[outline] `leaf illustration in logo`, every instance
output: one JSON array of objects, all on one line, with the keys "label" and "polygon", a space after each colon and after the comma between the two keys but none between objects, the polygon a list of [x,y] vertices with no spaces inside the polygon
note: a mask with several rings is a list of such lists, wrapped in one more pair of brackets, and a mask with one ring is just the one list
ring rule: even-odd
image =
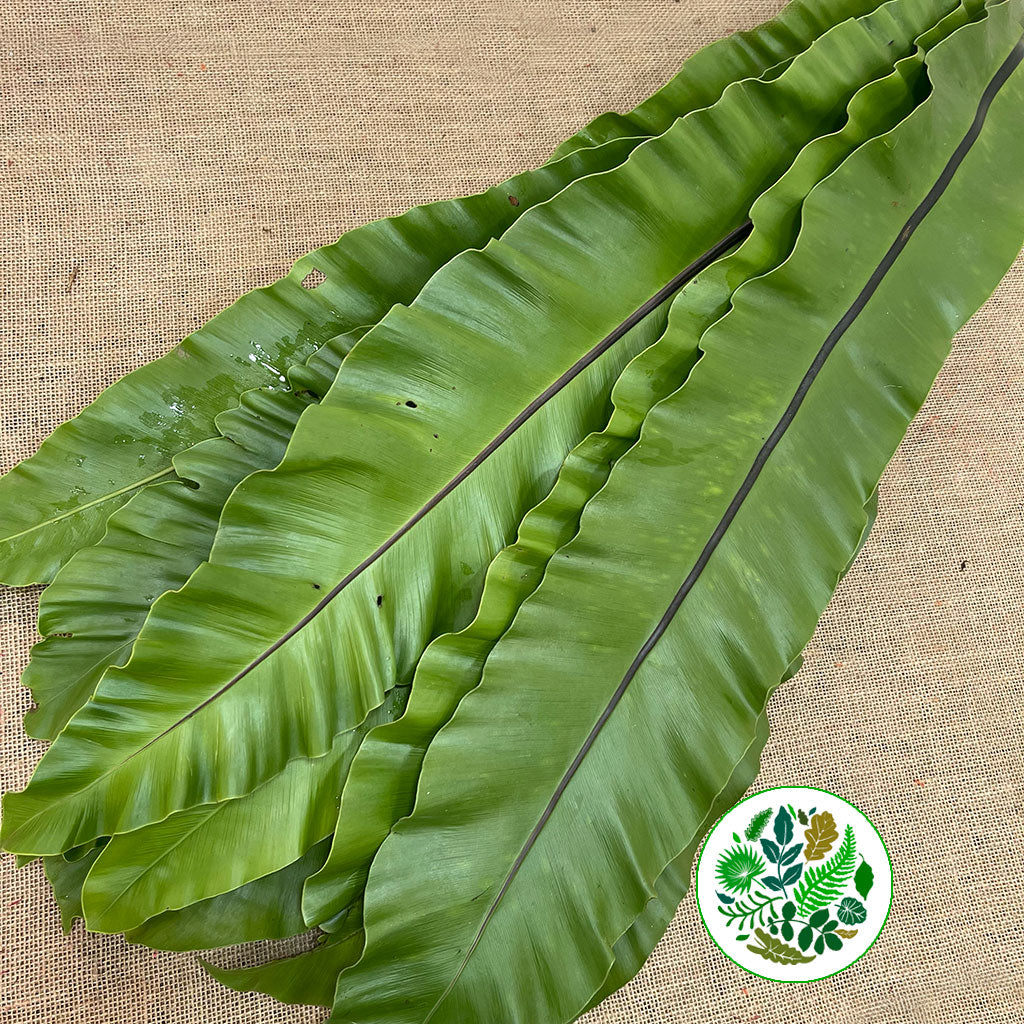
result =
[{"label": "leaf illustration in logo", "polygon": [[873,885],[874,879],[874,874],[873,870],[866,860],[862,860],[862,862],[858,868],[854,877],[854,883],[856,890],[862,899],[866,899]]},{"label": "leaf illustration in logo", "polygon": [[810,946],[814,938],[814,930],[808,925],[802,929],[798,936],[798,943],[802,951],[806,951]]},{"label": "leaf illustration in logo", "polygon": [[726,928],[736,922],[738,931],[748,931],[757,924],[765,924],[766,918],[771,920],[773,904],[780,900],[781,896],[770,896],[762,892],[755,891],[744,899],[732,901],[732,906],[719,906],[718,910],[726,919]]},{"label": "leaf illustration in logo", "polygon": [[854,873],[856,852],[854,835],[852,827],[848,825],[840,848],[831,858],[822,864],[808,867],[794,894],[795,901],[803,914],[826,907],[839,897]]},{"label": "leaf illustration in logo", "polygon": [[808,819],[807,814],[802,810],[798,810],[798,820],[801,825],[808,825]]},{"label": "leaf illustration in logo", "polygon": [[782,877],[782,882],[784,886],[792,885],[798,881],[803,871],[804,863],[797,863],[788,869]]},{"label": "leaf illustration in logo", "polygon": [[739,845],[726,850],[719,858],[716,868],[716,877],[723,888],[730,892],[739,893],[747,893],[756,878],[765,869],[765,862],[759,854],[749,847]]},{"label": "leaf illustration in logo", "polygon": [[822,938],[826,946],[833,951],[837,951],[841,949],[843,944],[841,939],[834,930],[833,932],[829,932],[823,933]]},{"label": "leaf illustration in logo", "polygon": [[799,950],[774,937],[762,928],[756,928],[755,932],[762,945],[756,946],[752,944],[748,945],[747,949],[766,959],[776,963],[792,965],[793,964],[810,962],[814,957],[805,955]]},{"label": "leaf illustration in logo", "polygon": [[844,939],[848,940],[854,938],[858,933],[858,929],[845,929],[837,928],[835,933]]},{"label": "leaf illustration in logo", "polygon": [[804,833],[807,843],[805,850],[805,857],[807,861],[822,860],[831,849],[834,843],[838,838],[838,832],[832,815],[828,811],[824,811],[811,817],[810,826]]},{"label": "leaf illustration in logo", "polygon": [[801,842],[797,842],[786,850],[781,857],[780,864],[784,866],[792,863],[799,855],[804,846]]},{"label": "leaf illustration in logo", "polygon": [[760,843],[768,860],[772,863],[778,863],[781,856],[781,852],[778,845],[770,840],[761,837]]},{"label": "leaf illustration in logo", "polygon": [[840,903],[836,911],[837,918],[845,924],[852,925],[856,925],[864,922],[867,916],[867,912],[865,907],[861,901],[851,897],[844,897]]},{"label": "leaf illustration in logo", "polygon": [[756,841],[760,837],[771,818],[772,814],[771,808],[765,808],[754,816],[748,825],[745,831],[745,837],[750,841]]},{"label": "leaf illustration in logo", "polygon": [[776,840],[780,848],[789,844],[793,838],[793,818],[789,812],[785,807],[781,807],[775,819],[774,826],[774,832]]}]

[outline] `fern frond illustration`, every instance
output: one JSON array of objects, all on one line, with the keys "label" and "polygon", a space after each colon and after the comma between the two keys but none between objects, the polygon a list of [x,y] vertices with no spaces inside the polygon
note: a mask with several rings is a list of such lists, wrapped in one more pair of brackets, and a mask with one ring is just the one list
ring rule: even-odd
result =
[{"label": "fern frond illustration", "polygon": [[752,841],[756,841],[762,834],[772,816],[772,808],[766,808],[756,814],[748,825],[744,833],[747,840]]},{"label": "fern frond illustration", "polygon": [[807,868],[794,896],[802,916],[827,906],[839,897],[852,876],[854,871],[856,856],[853,828],[847,824],[843,841],[836,854],[823,864]]},{"label": "fern frond illustration", "polygon": [[730,905],[718,907],[719,912],[727,918],[726,927],[737,921],[740,930],[752,927],[756,923],[763,925],[770,921],[773,915],[773,904],[783,899],[782,895],[765,898],[764,894],[755,893],[747,899],[737,901]]},{"label": "fern frond illustration", "polygon": [[762,872],[766,866],[763,858],[753,850],[745,846],[735,846],[721,854],[716,867],[716,875],[719,882],[727,891],[745,894],[749,891],[754,881]]}]

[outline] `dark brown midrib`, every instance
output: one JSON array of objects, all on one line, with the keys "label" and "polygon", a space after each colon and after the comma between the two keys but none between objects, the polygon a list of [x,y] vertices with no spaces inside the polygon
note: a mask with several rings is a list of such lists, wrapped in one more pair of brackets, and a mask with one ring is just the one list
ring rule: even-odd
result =
[{"label": "dark brown midrib", "polygon": [[768,459],[792,422],[809,390],[829,355],[869,301],[921,222],[939,200],[980,133],[992,101],[1024,57],[1024,39],[1023,35],[984,90],[971,125],[926,196],[912,213],[861,291],[825,340],[800,383],[784,413],[756,456],[747,475],[672,601],[630,665],[611,699],[558,784],[547,806],[516,858],[499,891],[489,906],[481,924],[455,975],[424,1018],[423,1024],[428,1024],[443,1001],[453,989],[479,944],[488,925],[569,784],[643,663],[667,629],[686,597],[697,581],[755,483]]},{"label": "dark brown midrib", "polygon": [[639,307],[533,400],[483,449],[455,476],[379,547],[352,570],[317,603],[311,611],[210,696],[139,749],[136,754],[157,742],[214,702],[272,655],[313,620],[350,584],[379,559],[470,476],[538,411],[626,334],[712,263],[746,238],[752,230],[752,223],[748,218],[681,271]]}]

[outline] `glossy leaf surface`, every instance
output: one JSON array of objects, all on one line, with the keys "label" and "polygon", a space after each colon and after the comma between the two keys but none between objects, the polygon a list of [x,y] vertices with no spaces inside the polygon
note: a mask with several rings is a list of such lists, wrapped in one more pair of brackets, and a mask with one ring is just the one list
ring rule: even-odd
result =
[{"label": "glossy leaf surface", "polygon": [[[35,455],[0,480],[0,581],[14,585],[47,582],[75,551],[100,539],[108,516],[143,486],[173,477],[173,458],[192,445],[216,436],[216,414],[234,407],[243,391],[283,381],[291,365],[301,363],[335,335],[378,321],[393,304],[410,302],[430,276],[452,256],[497,237],[522,213],[579,177],[618,165],[642,138],[661,132],[676,118],[714,101],[731,81],[759,73],[796,53],[832,24],[874,6],[869,0],[845,0],[837,5],[800,1],[763,28],[718,42],[701,53],[697,75],[684,72],[649,101],[640,119],[602,127],[599,146],[592,130],[543,167],[517,176],[477,196],[431,204],[358,228],[298,261],[287,276],[274,284],[248,293],[165,356],[120,379],[74,419],[58,428]],[[318,288],[302,287],[313,270],[325,276]]]},{"label": "glossy leaf surface", "polygon": [[[936,91],[890,135],[866,145],[808,197],[799,245],[783,267],[738,289],[731,312],[702,338],[703,357],[686,386],[651,412],[638,445],[617,463],[604,490],[587,506],[578,536],[552,559],[544,579],[488,659],[480,686],[463,700],[426,755],[414,815],[397,825],[373,862],[366,901],[367,950],[359,964],[341,975],[333,1020],[361,1021],[569,1020],[582,1010],[607,976],[613,943],[649,899],[652,885],[700,820],[693,794],[719,791],[729,750],[745,750],[767,689],[805,643],[863,529],[865,501],[948,351],[949,339],[1011,263],[1024,234],[1024,152],[1016,118],[1024,97],[1019,61],[1020,10],[1017,4],[994,8],[986,21],[962,29],[929,56]],[[907,218],[929,195],[975,123],[980,101],[1001,68],[1010,72],[992,103],[980,137],[919,223]],[[792,344],[766,351],[762,337],[787,332]],[[714,435],[714,447],[694,442]]]},{"label": "glossy leaf surface", "polygon": [[[247,478],[227,504],[211,558],[182,589],[156,601],[127,667],[111,670],[45,756],[28,790],[5,801],[4,842],[16,852],[49,853],[100,835],[134,829],[185,807],[243,796],[295,758],[324,754],[336,734],[356,725],[393,685],[405,682],[430,636],[464,623],[476,604],[483,569],[550,484],[567,451],[598,424],[611,383],[629,357],[648,344],[659,318],[649,316],[589,364],[587,353],[692,260],[723,238],[808,140],[842,121],[847,101],[866,78],[891,68],[890,33],[849,21],[830,32],[774,81],[736,83],[713,109],[694,113],[638,149],[620,169],[586,179],[520,218],[501,240],[451,261],[409,308],[397,307],[353,349],[331,393],[303,414],[280,469]],[[228,736],[240,756],[211,762],[203,754]],[[582,360],[578,374],[556,394],[544,389]],[[205,761],[209,770],[184,776],[166,766]],[[773,146],[765,146],[765,125],[772,125]]]},{"label": "glossy leaf surface", "polygon": [[[527,595],[535,588],[552,553],[574,536],[583,506],[606,481],[611,465],[634,443],[649,408],[681,385],[696,360],[700,334],[728,309],[730,294],[742,281],[769,271],[789,254],[797,234],[802,197],[860,142],[899,121],[915,104],[914,88],[924,64],[921,53],[902,61],[893,74],[868,85],[851,100],[849,120],[840,131],[809,143],[784,176],[754,203],[750,215],[754,230],[734,254],[718,262],[685,287],[672,303],[666,336],[633,358],[610,393],[615,411],[607,428],[588,437],[568,456],[551,494],[525,517],[516,543],[502,552],[488,570],[479,611],[467,629],[432,642],[417,667],[410,704],[400,720],[373,730],[358,752],[344,792],[335,843],[325,868],[307,883],[304,903],[309,924],[320,924],[362,892],[370,860],[396,820],[411,810],[422,753],[464,695],[477,685],[483,662]],[[963,22],[963,16],[950,20],[950,29]]]}]

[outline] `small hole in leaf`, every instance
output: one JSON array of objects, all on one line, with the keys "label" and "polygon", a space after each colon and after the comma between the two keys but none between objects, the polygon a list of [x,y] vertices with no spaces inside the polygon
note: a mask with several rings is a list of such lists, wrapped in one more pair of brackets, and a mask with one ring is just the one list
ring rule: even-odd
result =
[{"label": "small hole in leaf", "polygon": [[186,480],[182,482],[184,482],[187,487],[193,490],[197,490],[200,489],[200,485],[198,482],[191,480]]},{"label": "small hole in leaf", "polygon": [[301,280],[301,286],[307,290],[311,290],[316,288],[326,280],[325,274],[321,271],[317,269],[313,269]]},{"label": "small hole in leaf", "polygon": [[417,404],[413,401],[408,399],[405,403],[406,406],[410,408],[417,408]]},{"label": "small hole in leaf", "polygon": [[440,436],[436,433],[434,433],[433,436],[436,439]]},{"label": "small hole in leaf", "polygon": [[383,595],[378,595],[376,599],[376,603],[377,607],[381,607],[383,603]]},{"label": "small hole in leaf", "polygon": [[320,590],[321,588],[322,587],[318,584],[314,583],[312,585],[315,590]]},{"label": "small hole in leaf", "polygon": [[520,204],[519,198],[514,195],[510,195],[508,196],[510,204],[514,207],[518,207]]}]

